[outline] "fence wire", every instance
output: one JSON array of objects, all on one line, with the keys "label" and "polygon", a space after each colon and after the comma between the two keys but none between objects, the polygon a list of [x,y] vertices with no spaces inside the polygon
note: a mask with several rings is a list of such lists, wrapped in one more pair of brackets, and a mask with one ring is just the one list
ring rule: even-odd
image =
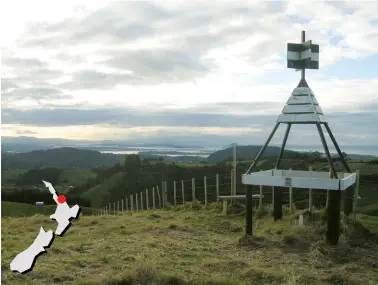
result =
[{"label": "fence wire", "polygon": [[[206,177],[206,188],[205,185],[205,177],[186,180],[176,181],[176,191],[174,191],[174,181],[169,181],[158,184],[152,189],[146,189],[140,192],[126,195],[123,198],[116,201],[111,201],[99,209],[94,211],[93,215],[115,214],[124,211],[131,211],[151,209],[158,209],[168,205],[178,205],[196,200],[201,203],[210,203],[218,201],[218,196],[231,196],[233,185],[232,177],[230,174],[211,176]],[[368,175],[361,175],[356,186],[358,193],[354,192],[356,203],[356,213],[378,215],[378,179],[374,180]],[[306,189],[292,188],[291,192],[288,187],[279,187],[281,192],[281,200],[283,204],[290,204],[290,202],[298,209],[305,209],[309,207],[310,202],[309,195],[310,191]],[[273,186],[252,186],[252,194],[256,195],[260,194],[261,187],[263,196],[261,199],[261,204],[272,204],[274,197],[273,191],[276,191],[277,187],[273,190]],[[327,201],[327,190],[312,189],[312,206],[316,208],[325,208]],[[236,195],[245,195],[246,186],[237,178],[235,191]],[[342,191],[341,199],[344,200],[346,191]],[[260,203],[258,199],[254,199],[255,205]],[[239,203],[246,203],[243,199]],[[343,207],[343,200],[341,204]]]}]

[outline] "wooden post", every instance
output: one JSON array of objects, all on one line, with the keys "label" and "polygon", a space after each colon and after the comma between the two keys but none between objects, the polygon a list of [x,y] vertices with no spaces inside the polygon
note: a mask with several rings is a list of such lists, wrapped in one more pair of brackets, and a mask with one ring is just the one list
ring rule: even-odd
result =
[{"label": "wooden post", "polygon": [[[310,187],[309,192],[309,212],[311,216],[312,212],[312,207],[313,209],[312,201],[312,197],[313,199],[312,194],[312,190]],[[311,177],[312,169],[311,165],[309,168],[310,173],[310,177]]]},{"label": "wooden post", "polygon": [[[259,200],[259,209],[262,207],[263,203],[263,196],[262,198],[263,194],[263,185],[261,185],[259,186],[260,190],[259,188],[260,192],[259,190],[260,195]],[[262,171],[260,168],[260,172]]]},{"label": "wooden post", "polygon": [[216,197],[218,203],[219,201],[219,174],[216,174]]},{"label": "wooden post", "polygon": [[146,192],[145,196],[146,194],[146,207],[148,211],[150,208],[149,204],[149,200],[148,189],[145,190]]},{"label": "wooden post", "polygon": [[234,144],[233,151],[233,173],[234,177],[233,182],[233,191],[232,195],[236,195],[236,184],[237,186],[236,181],[236,147]]},{"label": "wooden post", "polygon": [[152,195],[153,209],[157,208],[155,206],[155,187],[153,187],[152,190]]},{"label": "wooden post", "polygon": [[134,199],[133,195],[130,195],[130,200],[131,206],[130,204],[131,208],[131,211],[135,210],[134,209]]},{"label": "wooden post", "polygon": [[124,201],[122,198],[121,203],[121,210],[123,213],[124,209]]},{"label": "wooden post", "polygon": [[[292,189],[293,190],[291,186],[289,188],[289,205],[290,213],[293,213],[293,193]],[[290,167],[289,170],[292,170]]]},{"label": "wooden post", "polygon": [[344,215],[347,216],[353,214],[354,195],[355,189],[353,189],[357,186],[353,185],[344,190]]},{"label": "wooden post", "polygon": [[113,214],[116,215],[116,204],[117,203],[113,202]]},{"label": "wooden post", "polygon": [[159,208],[161,208],[161,200],[159,188],[157,185],[156,187],[158,199]]},{"label": "wooden post", "polygon": [[168,206],[167,191],[167,183],[165,180],[163,183],[164,187],[163,188],[163,195],[164,207],[167,207]]},{"label": "wooden post", "polygon": [[195,192],[195,178],[192,178],[192,202],[195,202],[196,201]]},{"label": "wooden post", "polygon": [[251,236],[252,236],[253,227],[252,222],[253,218],[252,217],[253,208],[252,195],[252,186],[250,185],[246,185],[246,214],[245,212],[246,218],[246,237]]},{"label": "wooden post", "polygon": [[145,209],[144,208],[143,203],[143,192],[140,193],[140,198],[141,202],[140,200],[141,206],[141,210]]},{"label": "wooden post", "polygon": [[[325,208],[328,209],[329,203],[329,194],[330,190],[327,190],[326,204]],[[329,172],[329,178],[332,178],[333,177],[332,170],[330,167]]]},{"label": "wooden post", "polygon": [[109,215],[111,215],[111,203],[109,203]]},{"label": "wooden post", "polygon": [[117,201],[117,211],[118,213],[120,208],[119,205],[120,204],[119,201]]},{"label": "wooden post", "polygon": [[274,187],[274,195],[273,193],[274,200],[273,209],[274,207],[273,213],[274,211],[274,220],[282,219],[283,214],[282,211],[282,191],[283,187]]},{"label": "wooden post", "polygon": [[174,206],[176,206],[176,182],[175,180],[173,184],[174,188],[173,191],[175,192],[173,193],[174,195]]},{"label": "wooden post", "polygon": [[107,206],[105,206],[105,215],[107,215]]},{"label": "wooden post", "polygon": [[274,196],[275,198],[274,194],[275,190],[274,192],[275,189],[273,185],[272,187],[272,205],[274,205]]},{"label": "wooden post", "polygon": [[356,220],[356,210],[358,199],[359,191],[360,175],[360,171],[358,168],[356,171],[356,184],[354,188],[354,192],[353,215],[354,220]]},{"label": "wooden post", "polygon": [[328,206],[327,209],[327,224],[326,243],[333,246],[337,245],[338,243],[339,238],[340,234],[340,215],[341,195],[341,191],[340,189],[338,190],[328,190],[327,193]]},{"label": "wooden post", "polygon": [[125,197],[125,207],[126,211],[130,210],[128,208],[128,199],[129,198]]},{"label": "wooden post", "polygon": [[162,184],[162,188],[161,188],[162,190],[161,192],[162,196],[161,194],[162,202],[162,207],[165,208],[165,184],[163,180]]},{"label": "wooden post", "polygon": [[[233,196],[233,188],[234,182],[233,184],[234,177],[233,168],[231,171],[231,191],[230,195]],[[233,200],[231,197],[230,204],[231,205],[233,204]]]},{"label": "wooden post", "polygon": [[136,211],[140,210],[139,209],[139,202],[138,195],[139,194],[135,193],[135,197]]},{"label": "wooden post", "polygon": [[185,203],[185,199],[184,186],[184,182],[185,181],[181,180],[181,184],[182,188],[181,186],[182,190],[182,201],[184,205]]},{"label": "wooden post", "polygon": [[204,177],[204,190],[205,200],[205,204],[206,206],[208,201],[207,200],[207,180],[205,175]]}]

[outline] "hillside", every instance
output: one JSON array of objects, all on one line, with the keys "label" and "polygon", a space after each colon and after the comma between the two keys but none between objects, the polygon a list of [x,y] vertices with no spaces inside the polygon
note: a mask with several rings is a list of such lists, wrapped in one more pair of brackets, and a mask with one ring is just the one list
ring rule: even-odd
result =
[{"label": "hillside", "polygon": [[[248,146],[237,146],[236,155],[238,160],[250,160],[255,159],[257,155],[261,149],[262,146],[250,145]],[[222,161],[233,157],[233,146],[225,149],[217,151],[210,155],[206,160],[210,163],[217,163]],[[265,151],[263,157],[278,156],[280,151],[280,147],[268,146]],[[286,150],[284,153],[284,157],[295,157],[296,155],[300,155],[299,153],[294,151]]]},{"label": "hillside", "polygon": [[110,167],[117,163],[123,163],[125,157],[124,155],[108,154],[101,153],[97,151],[79,149],[68,147],[64,147],[60,148],[34,151],[23,153],[7,153],[3,152],[1,161],[2,169],[21,169],[45,167],[68,168],[85,168],[106,167]]},{"label": "hillside", "polygon": [[174,210],[166,210],[125,213],[115,216],[86,216],[74,221],[72,226],[62,238],[56,238],[47,252],[39,257],[33,270],[25,275],[16,274],[8,270],[8,266],[13,257],[32,243],[41,224],[46,229],[55,228],[55,222],[40,216],[25,218],[2,218],[2,284],[23,285],[75,284],[80,285],[214,285],[252,285],[267,284],[284,285],[305,284],[309,285],[358,284],[376,284],[378,273],[375,267],[378,256],[378,249],[375,241],[378,230],[378,219],[367,216],[358,216],[361,223],[353,224],[343,219],[343,230],[339,246],[331,249],[324,244],[325,225],[320,221],[310,223],[307,219],[303,228],[297,226],[297,215],[286,216],[284,220],[274,223],[270,217],[260,218],[253,231],[257,237],[247,243],[243,241],[244,218],[240,214],[226,217],[219,215],[221,209],[212,205],[206,209],[190,208],[188,204]]},{"label": "hillside", "polygon": [[[44,208],[38,208],[34,205],[30,204],[1,201],[1,213],[2,219],[5,217],[29,217],[38,214],[44,215],[48,216],[54,213],[56,209],[56,205],[45,205]],[[85,216],[92,215],[94,209],[87,207],[81,207],[81,213]],[[72,206],[74,205],[69,205]]]}]

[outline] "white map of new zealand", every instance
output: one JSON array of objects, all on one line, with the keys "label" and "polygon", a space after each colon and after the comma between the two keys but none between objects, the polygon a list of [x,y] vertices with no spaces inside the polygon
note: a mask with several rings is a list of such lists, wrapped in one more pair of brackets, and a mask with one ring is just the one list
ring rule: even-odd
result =
[{"label": "white map of new zealand", "polygon": [[[42,253],[46,252],[45,248],[50,246],[54,238],[54,234],[51,230],[47,232],[41,227],[39,234],[35,240],[29,248],[22,252],[17,255],[13,260],[10,265],[11,271],[17,271],[22,274],[27,272],[31,270],[35,263],[36,258]],[[53,196],[54,201],[56,202],[57,206],[56,210],[54,214],[50,216],[50,219],[56,220],[58,225],[55,232],[58,236],[62,236],[69,227],[71,225],[70,220],[74,218],[76,220],[80,212],[80,208],[77,204],[71,208],[69,206],[66,202],[64,195],[57,196],[56,192],[51,183],[43,181],[45,185]]]}]

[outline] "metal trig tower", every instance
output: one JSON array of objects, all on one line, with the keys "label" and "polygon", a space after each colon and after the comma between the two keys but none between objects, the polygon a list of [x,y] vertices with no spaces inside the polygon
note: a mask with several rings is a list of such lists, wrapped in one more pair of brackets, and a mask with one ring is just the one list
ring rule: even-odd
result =
[{"label": "metal trig tower", "polygon": [[[345,191],[344,208],[345,214],[351,214],[353,205],[353,186],[356,180],[356,174],[352,173],[331,130],[320,106],[313,92],[307,83],[305,77],[305,69],[319,69],[319,45],[312,44],[312,41],[305,41],[305,31],[302,31],[302,40],[300,44],[288,43],[287,50],[287,67],[296,69],[301,71],[301,78],[299,84],[293,91],[277,120],[273,129],[251,166],[246,173],[242,175],[242,184],[247,185],[246,196],[246,236],[252,235],[252,185],[263,185],[275,187],[273,194],[274,220],[282,218],[282,187],[331,190],[329,196],[327,230],[327,243],[333,245],[338,244],[340,223],[340,211],[341,191]],[[315,125],[319,134],[327,160],[331,170],[331,178],[329,172],[283,170],[279,168],[291,127],[293,124],[310,124]],[[274,135],[281,123],[287,125],[282,143],[280,152],[276,162],[275,168],[270,170],[251,172],[263,155],[266,148]],[[329,151],[323,130],[323,125],[331,139],[334,146],[347,173],[337,173]]]}]

